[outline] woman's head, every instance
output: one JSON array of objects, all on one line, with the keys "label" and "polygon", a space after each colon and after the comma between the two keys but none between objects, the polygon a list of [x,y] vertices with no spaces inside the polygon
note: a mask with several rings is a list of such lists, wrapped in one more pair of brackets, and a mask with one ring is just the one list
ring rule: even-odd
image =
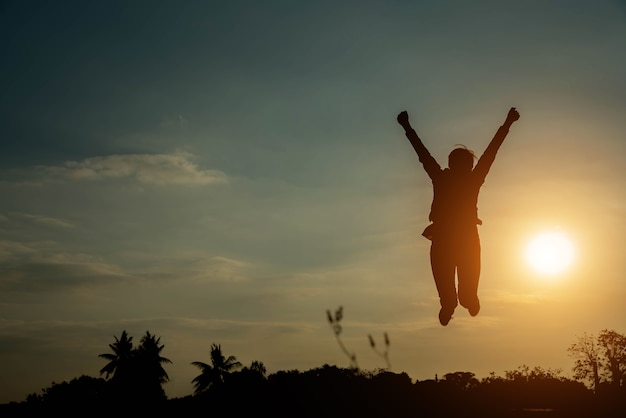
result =
[{"label": "woman's head", "polygon": [[474,164],[474,160],[476,157],[473,151],[470,150],[464,146],[461,145],[456,148],[450,152],[448,159],[448,165],[451,170],[456,171],[471,171]]}]

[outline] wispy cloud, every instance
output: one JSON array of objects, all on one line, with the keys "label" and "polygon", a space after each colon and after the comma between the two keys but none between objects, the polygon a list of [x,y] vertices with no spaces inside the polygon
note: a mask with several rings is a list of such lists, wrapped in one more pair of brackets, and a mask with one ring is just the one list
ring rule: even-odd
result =
[{"label": "wispy cloud", "polygon": [[65,228],[70,228],[74,226],[71,223],[65,220],[53,217],[46,216],[27,213],[12,212],[5,215],[0,214],[0,221],[8,221],[15,220],[34,223],[46,226],[58,227]]},{"label": "wispy cloud", "polygon": [[45,166],[41,167],[50,177],[71,180],[94,180],[128,178],[132,178],[144,184],[202,186],[227,182],[227,176],[223,172],[218,170],[202,169],[192,161],[192,155],[188,153],[179,152],[171,154],[135,154],[100,156],[88,158],[78,161],[67,161],[61,166]]},{"label": "wispy cloud", "polygon": [[34,243],[23,243],[5,240],[0,242],[0,288],[5,290],[22,291],[35,291],[56,288],[64,288],[85,285],[101,284],[115,282],[129,278],[131,276],[118,266],[104,261],[99,258],[86,254],[54,251],[55,244],[46,242]]},{"label": "wispy cloud", "polygon": [[28,245],[23,243],[5,240],[0,240],[0,263],[7,262],[12,262],[18,259],[28,257],[35,253],[37,250]]},{"label": "wispy cloud", "polygon": [[192,270],[196,273],[196,277],[208,277],[214,280],[230,282],[245,282],[249,280],[248,274],[251,269],[251,264],[244,261],[234,259],[220,256],[214,256],[206,259],[199,260],[191,266]]},{"label": "wispy cloud", "polygon": [[177,280],[199,283],[247,283],[255,276],[254,271],[260,267],[246,261],[217,255],[207,256],[203,254],[178,252],[170,255],[157,255],[136,253],[128,254],[126,259],[142,262],[149,266],[143,269],[143,274],[153,279]]}]

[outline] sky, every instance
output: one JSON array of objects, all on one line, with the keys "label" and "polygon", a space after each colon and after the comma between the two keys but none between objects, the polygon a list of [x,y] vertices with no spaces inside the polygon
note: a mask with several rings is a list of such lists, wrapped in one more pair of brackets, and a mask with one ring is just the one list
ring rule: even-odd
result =
[{"label": "sky", "polygon": [[[59,2],[3,0],[0,9],[0,402],[20,401],[54,383],[85,375],[97,377],[106,361],[98,357],[125,329],[137,344],[147,330],[161,338],[170,381],[163,386],[171,398],[193,393],[192,379],[200,373],[190,362],[208,362],[211,343],[245,364],[261,360],[269,372],[350,364],[326,319],[326,311],[344,307],[341,338],[362,369],[375,370],[387,364],[368,344],[370,334],[382,350],[383,334],[388,333],[391,370],[421,381],[457,371],[470,371],[480,378],[526,365],[560,370],[572,377],[573,360],[565,350],[581,336],[609,329],[625,334],[626,248],[626,117],[626,3],[622,1],[328,1],[157,1]],[[427,223],[433,188],[395,117],[403,110],[434,157],[445,167],[449,151],[461,143],[481,154],[513,105],[522,116],[512,127],[480,192],[482,270],[479,294],[483,310],[475,318],[459,307],[447,328],[438,323],[439,302],[429,266],[429,241],[420,235]],[[547,277],[531,269],[524,258],[525,243],[543,231],[562,231],[577,249],[572,266],[560,275]]]}]

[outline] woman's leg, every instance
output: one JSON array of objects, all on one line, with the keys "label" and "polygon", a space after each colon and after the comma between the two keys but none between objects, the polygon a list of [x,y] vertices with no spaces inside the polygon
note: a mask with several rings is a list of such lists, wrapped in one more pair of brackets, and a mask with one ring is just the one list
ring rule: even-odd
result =
[{"label": "woman's leg", "polygon": [[442,325],[447,325],[457,305],[457,295],[455,283],[455,262],[451,247],[443,240],[434,239],[431,245],[430,255],[432,272],[440,299],[441,309],[439,314],[439,318]]},{"label": "woman's leg", "polygon": [[473,316],[477,315],[480,309],[480,304],[478,296],[478,288],[481,265],[480,254],[481,250],[478,232],[476,231],[464,237],[461,242],[462,248],[459,254],[457,267],[458,283],[458,291],[459,303],[464,307],[468,309],[469,313]]}]

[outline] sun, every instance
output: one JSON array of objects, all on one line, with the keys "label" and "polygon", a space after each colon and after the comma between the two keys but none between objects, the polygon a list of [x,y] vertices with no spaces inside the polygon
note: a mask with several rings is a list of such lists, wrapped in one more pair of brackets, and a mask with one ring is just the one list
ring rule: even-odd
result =
[{"label": "sun", "polygon": [[526,259],[529,265],[537,272],[544,275],[556,275],[563,272],[571,265],[574,260],[575,252],[574,244],[568,236],[561,232],[552,231],[550,232],[544,232],[537,235],[528,243],[526,250]]}]

